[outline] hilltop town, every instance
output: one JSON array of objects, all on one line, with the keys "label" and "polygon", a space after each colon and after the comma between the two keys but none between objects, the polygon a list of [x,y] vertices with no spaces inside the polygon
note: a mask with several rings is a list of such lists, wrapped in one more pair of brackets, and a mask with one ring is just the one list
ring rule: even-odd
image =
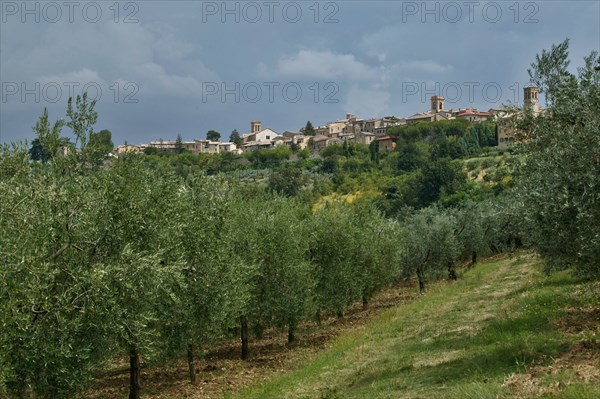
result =
[{"label": "hilltop town", "polygon": [[[312,151],[317,151],[331,144],[356,143],[368,145],[377,142],[380,151],[392,151],[396,146],[396,138],[387,134],[390,128],[414,123],[461,119],[474,123],[492,120],[498,124],[498,147],[507,147],[515,144],[516,140],[511,124],[503,122],[515,115],[515,110],[503,107],[499,108],[490,108],[486,113],[473,108],[464,108],[446,109],[444,96],[431,96],[431,108],[425,111],[403,118],[392,116],[364,119],[348,113],[345,118],[331,122],[308,131],[304,128],[300,130],[288,130],[280,133],[268,127],[264,128],[259,120],[252,121],[249,132],[240,136],[237,142],[225,142],[206,139],[196,139],[189,141],[167,140],[153,140],[149,144],[133,145],[127,144],[116,147],[116,155],[131,152],[148,153],[148,149],[155,149],[157,153],[174,153],[185,151],[194,154],[213,154],[227,152],[239,154],[260,149],[272,149],[282,145],[292,149],[302,150],[308,148]],[[539,92],[537,87],[531,85],[524,87],[524,109],[529,109],[536,115],[541,112],[538,96]]]}]

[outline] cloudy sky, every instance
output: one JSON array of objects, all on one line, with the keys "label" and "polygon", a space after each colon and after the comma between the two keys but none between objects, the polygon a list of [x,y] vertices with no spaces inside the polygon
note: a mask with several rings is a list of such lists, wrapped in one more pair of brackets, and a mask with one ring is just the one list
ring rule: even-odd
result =
[{"label": "cloudy sky", "polygon": [[446,97],[446,108],[475,107],[484,110],[510,102],[522,102],[522,86],[528,82],[527,68],[538,52],[569,37],[573,69],[589,51],[600,49],[600,3],[596,1],[438,1],[308,1],[286,2],[271,1],[241,2],[164,1],[28,2],[2,0],[0,28],[0,79],[2,89],[0,107],[0,143],[33,138],[32,127],[45,106],[52,120],[64,117],[68,96],[87,90],[90,96],[98,99],[99,119],[95,129],[111,129],[114,144],[147,142],[154,139],[173,139],[180,133],[184,139],[203,138],[210,128],[219,131],[226,140],[233,129],[246,134],[253,118],[279,132],[299,129],[309,120],[316,126],[344,117],[348,112],[364,118],[390,115],[407,116],[429,109],[429,96],[440,93]]}]

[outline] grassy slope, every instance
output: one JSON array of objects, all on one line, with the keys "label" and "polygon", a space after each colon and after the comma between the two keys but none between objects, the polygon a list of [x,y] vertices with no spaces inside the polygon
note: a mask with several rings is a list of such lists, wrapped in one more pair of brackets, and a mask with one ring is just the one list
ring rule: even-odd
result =
[{"label": "grassy slope", "polygon": [[536,397],[585,398],[600,397],[600,363],[599,326],[600,284],[581,281],[564,272],[547,277],[543,275],[538,261],[528,254],[483,264],[467,272],[459,282],[438,284],[432,287],[426,295],[409,304],[402,305],[383,314],[372,323],[340,337],[333,345],[314,360],[295,371],[241,392],[234,398],[319,398],[324,399],[345,398],[491,398]]}]

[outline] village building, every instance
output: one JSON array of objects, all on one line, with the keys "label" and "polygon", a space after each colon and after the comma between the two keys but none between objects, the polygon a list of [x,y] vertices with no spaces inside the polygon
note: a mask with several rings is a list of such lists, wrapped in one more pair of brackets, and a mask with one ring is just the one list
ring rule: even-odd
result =
[{"label": "village building", "polygon": [[484,112],[476,110],[477,109],[468,108],[452,116],[456,119],[463,119],[467,120],[472,123],[476,123],[485,121],[491,118],[491,114],[488,112]]},{"label": "village building", "polygon": [[396,138],[392,136],[386,136],[378,138],[377,137],[378,147],[378,148],[380,152],[385,152],[383,151],[389,152],[393,151],[396,147]]},{"label": "village building", "polygon": [[158,139],[160,140],[151,141],[148,147],[152,147],[156,148],[157,152],[162,153],[174,153],[176,149],[176,141],[172,140],[166,140]]},{"label": "village building", "polygon": [[[507,109],[490,109],[489,113],[493,116],[497,123],[498,135],[498,147],[506,148],[519,143],[514,126],[515,122],[515,118],[522,118],[524,112],[522,111]],[[524,99],[523,110],[531,111],[534,116],[537,116],[544,111],[540,106],[539,101],[539,90],[536,86],[530,85],[524,87]]]},{"label": "village building", "polygon": [[242,146],[244,151],[252,151],[258,149],[266,149],[274,147],[274,140],[281,136],[276,132],[269,128],[262,129],[261,122],[257,120],[251,122],[251,129],[250,133],[245,134],[241,136],[242,142]]},{"label": "village building", "polygon": [[116,147],[114,153],[118,156],[130,153],[140,153],[143,151],[140,147],[135,145],[125,144],[126,145],[121,145]]}]

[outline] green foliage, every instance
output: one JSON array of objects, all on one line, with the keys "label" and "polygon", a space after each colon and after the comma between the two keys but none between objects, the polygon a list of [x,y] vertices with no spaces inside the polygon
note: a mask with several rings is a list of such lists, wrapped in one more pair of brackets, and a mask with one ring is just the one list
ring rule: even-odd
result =
[{"label": "green foliage", "polygon": [[366,304],[375,293],[396,281],[400,273],[400,249],[398,245],[401,232],[398,224],[383,217],[375,208],[367,206],[349,206],[344,203],[332,202],[316,212],[310,224],[309,254],[316,281],[315,298],[316,308],[319,314],[323,311],[338,315],[342,314],[349,305],[358,300]]},{"label": "green foliage", "polygon": [[101,156],[96,151],[95,146],[90,146],[91,138],[94,134],[93,127],[97,120],[98,114],[94,109],[97,101],[88,102],[87,91],[81,96],[77,95],[74,108],[72,98],[69,97],[66,115],[69,119],[66,124],[72,131],[76,138],[75,146],[79,145],[81,164],[84,165],[97,162]]},{"label": "green foliage", "polygon": [[98,132],[92,133],[90,136],[90,142],[89,144],[99,156],[105,156],[108,154],[113,152],[114,146],[112,139],[112,133],[108,130],[105,129]]},{"label": "green foliage", "polygon": [[369,145],[369,152],[371,161],[375,163],[375,164],[379,164],[380,159],[379,148],[379,144],[377,140],[373,140]]},{"label": "green foliage", "polygon": [[156,147],[150,146],[146,146],[143,151],[145,155],[157,155],[158,153],[158,151]]},{"label": "green foliage", "polygon": [[[410,155],[414,156],[415,150],[406,145],[422,142],[429,143],[429,154],[432,159],[448,157],[453,159],[462,158],[479,153],[481,148],[497,145],[496,122],[488,121],[473,124],[463,119],[456,119],[447,121],[419,122],[402,126],[391,128],[389,134],[398,137],[398,147],[401,152],[404,148],[408,148],[408,167],[401,167],[400,170],[410,170],[411,160]],[[424,148],[420,148],[421,153]]]},{"label": "green foliage", "polygon": [[563,267],[572,266],[589,275],[600,276],[598,261],[600,257],[600,210],[598,177],[600,173],[600,142],[598,138],[598,127],[600,123],[600,59],[598,53],[594,51],[584,59],[584,64],[575,75],[568,70],[568,39],[537,56],[529,72],[532,80],[546,96],[548,109],[537,117],[527,113],[521,122],[521,127],[528,130],[528,141],[521,147],[525,154],[518,178],[519,193],[518,200],[523,202],[524,215],[529,228],[528,235],[529,241],[551,266]]},{"label": "green foliage", "polygon": [[281,163],[289,159],[292,153],[291,149],[284,145],[280,145],[273,149],[259,149],[254,151],[248,152],[244,154],[253,164],[263,166],[276,165]]},{"label": "green foliage", "polygon": [[251,295],[247,304],[246,312],[255,326],[256,332],[260,334],[263,328],[273,325],[281,328],[287,326],[292,336],[298,323],[305,318],[312,303],[312,292],[314,285],[311,265],[306,259],[308,247],[306,224],[304,220],[309,210],[292,201],[275,196],[264,196],[246,198],[242,217],[247,222],[236,227],[236,234],[243,237],[239,253],[243,260],[251,266],[255,273],[252,277],[250,291]]},{"label": "green foliage", "polygon": [[22,172],[1,182],[0,241],[2,252],[0,315],[3,323],[0,331],[1,360],[6,390],[10,396],[21,397],[32,393],[40,397],[74,397],[91,375],[91,370],[101,358],[109,343],[106,338],[107,326],[99,323],[106,315],[102,309],[102,289],[98,272],[94,265],[94,207],[99,193],[91,189],[89,181],[81,179],[63,179],[61,174],[41,170],[35,174]]},{"label": "green foliage", "polygon": [[335,155],[342,156],[348,158],[356,156],[364,157],[370,154],[368,146],[363,144],[345,141],[343,144],[332,144],[327,146],[320,150],[321,157],[325,158],[330,157]]},{"label": "green foliage", "polygon": [[456,236],[457,221],[454,216],[435,207],[431,207],[418,211],[407,219],[403,225],[404,231],[404,249],[403,266],[406,274],[416,273],[418,279],[421,292],[424,292],[427,274],[438,278],[446,268],[452,274],[453,263],[458,259],[461,248]]},{"label": "green foliage", "polygon": [[51,129],[48,117],[48,113],[46,107],[44,110],[38,121],[33,129],[37,136],[32,143],[32,146],[30,152],[31,159],[36,161],[47,162],[57,155],[62,145],[66,144],[64,139],[61,140],[60,134],[65,123],[63,119],[59,119]]},{"label": "green foliage", "polygon": [[209,130],[206,134],[206,139],[210,141],[220,141],[221,135],[220,133],[214,130]]},{"label": "green foliage", "polygon": [[176,154],[180,154],[184,152],[185,149],[183,143],[182,138],[180,134],[178,134],[176,138],[175,145],[175,152]]},{"label": "green foliage", "polygon": [[409,173],[405,173],[397,177],[392,178],[384,182],[381,187],[382,195],[377,201],[379,208],[389,216],[397,216],[405,207],[416,208],[423,208],[459,193],[466,186],[466,174],[459,163],[445,158],[428,162],[421,168]]},{"label": "green foliage", "polygon": [[304,135],[309,136],[315,136],[316,133],[312,124],[310,121],[307,121],[307,122],[303,130]]},{"label": "green foliage", "polygon": [[355,213],[353,222],[355,226],[356,244],[352,251],[355,265],[360,277],[362,301],[365,306],[371,297],[380,290],[386,288],[399,279],[401,272],[401,259],[402,253],[401,238],[403,234],[399,225],[396,221],[386,219],[374,206],[354,208]]},{"label": "green foliage", "polygon": [[242,141],[241,137],[236,128],[231,133],[230,137],[229,138],[229,142],[235,143],[236,147],[241,148],[242,144],[243,144]]},{"label": "green foliage", "polygon": [[421,141],[415,141],[399,145],[396,151],[386,158],[386,162],[390,165],[391,169],[395,171],[395,173],[400,174],[406,172],[410,172],[421,168],[426,165],[429,159],[429,148],[425,142]]},{"label": "green foliage", "polygon": [[302,175],[302,172],[299,168],[291,166],[287,166],[271,173],[268,182],[268,188],[271,190],[284,196],[294,196],[297,194],[304,184],[304,179]]},{"label": "green foliage", "polygon": [[200,347],[207,346],[224,336],[225,331],[232,325],[244,301],[244,296],[240,289],[243,273],[240,257],[233,252],[233,245],[237,234],[226,221],[239,201],[239,196],[235,189],[222,179],[214,178],[193,177],[181,186],[171,205],[171,230],[165,233],[165,240],[169,248],[168,257],[182,266],[180,272],[184,282],[175,293],[180,300],[163,319],[162,336],[168,338],[168,355],[173,356],[179,355],[191,345]]},{"label": "green foliage", "polygon": [[444,196],[454,194],[464,186],[466,180],[466,176],[460,164],[456,162],[452,162],[448,159],[444,158],[433,161],[424,166],[422,170],[421,184],[419,196],[421,204],[425,206],[436,202]]}]

